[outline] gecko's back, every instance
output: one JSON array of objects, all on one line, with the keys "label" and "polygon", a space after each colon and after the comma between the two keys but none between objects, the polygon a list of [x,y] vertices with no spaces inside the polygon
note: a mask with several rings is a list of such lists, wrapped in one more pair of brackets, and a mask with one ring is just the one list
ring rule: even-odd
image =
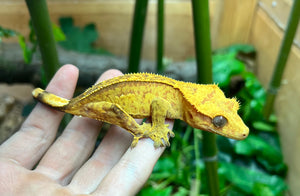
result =
[{"label": "gecko's back", "polygon": [[[133,79],[132,77],[122,78],[122,80],[118,80],[118,78],[114,78],[108,81],[110,83],[104,82],[95,85],[82,94],[75,98],[71,100],[69,104],[66,106],[66,110],[73,110],[76,108],[80,108],[84,105],[91,102],[100,101],[104,101],[113,103],[117,104],[124,109],[128,113],[135,118],[142,118],[150,116],[150,104],[154,98],[159,97],[166,100],[170,103],[172,107],[170,113],[173,118],[182,119],[182,109],[183,97],[180,91],[172,86],[168,84],[162,82],[147,80],[142,80],[142,78]],[[153,78],[151,76],[157,76],[149,74],[149,79]],[[133,75],[124,75],[127,76],[135,76]],[[168,118],[171,118],[169,115]]]}]

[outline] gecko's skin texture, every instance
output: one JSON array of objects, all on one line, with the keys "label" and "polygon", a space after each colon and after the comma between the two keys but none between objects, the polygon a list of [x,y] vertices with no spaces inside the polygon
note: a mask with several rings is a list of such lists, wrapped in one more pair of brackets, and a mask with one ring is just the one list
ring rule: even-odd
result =
[{"label": "gecko's skin texture", "polygon": [[[240,104],[234,99],[230,99],[225,97],[223,92],[219,89],[217,85],[203,85],[179,81],[158,75],[145,73],[139,73],[137,74],[129,74],[113,78],[99,83],[93,86],[80,95],[70,100],[62,98],[38,88],[32,92],[33,96],[41,102],[61,111],[75,115],[87,117],[117,125],[129,131],[134,136],[132,147],[136,146],[139,139],[148,137],[152,139],[155,147],[169,145],[168,136],[174,137],[174,134],[164,122],[166,118],[183,120],[193,127],[218,134],[227,137],[240,140],[244,139],[248,136],[249,130],[237,113]],[[140,126],[133,118],[145,118],[151,116],[152,123],[144,123]]]}]

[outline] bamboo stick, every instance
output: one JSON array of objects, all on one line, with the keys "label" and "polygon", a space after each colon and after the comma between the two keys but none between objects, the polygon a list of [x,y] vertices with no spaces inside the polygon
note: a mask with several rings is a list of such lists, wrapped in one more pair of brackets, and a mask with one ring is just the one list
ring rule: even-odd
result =
[{"label": "bamboo stick", "polygon": [[46,2],[46,0],[37,0],[39,1],[31,0],[26,0],[26,2],[31,18],[33,25],[37,38],[42,58],[43,63],[43,67],[44,73],[42,73],[44,77],[46,83],[50,81],[59,67],[59,63],[57,53],[55,40],[52,32],[52,25],[50,19]]},{"label": "bamboo stick", "polygon": [[[212,83],[212,62],[211,53],[210,32],[209,9],[209,4],[208,0],[198,1],[200,0],[192,0],[192,6],[194,27],[195,45],[196,57],[197,65],[198,83]],[[216,137],[214,134],[207,132],[203,132],[203,155],[205,163],[207,180],[208,184],[209,194],[212,196],[219,195],[219,184],[217,170],[217,152]]]},{"label": "bamboo stick", "polygon": [[148,0],[136,0],[135,5],[133,20],[132,30],[131,37],[129,54],[128,65],[128,72],[138,72],[139,70],[139,65],[141,57],[142,45],[144,30],[146,16],[147,12]]},{"label": "bamboo stick", "polygon": [[290,51],[297,28],[300,18],[300,0],[294,0],[293,6],[292,6],[286,30],[280,49],[276,62],[271,81],[270,80],[269,86],[267,92],[266,102],[263,111],[265,119],[269,119],[269,117],[272,112],[276,96],[281,84],[281,82],[285,67]]},{"label": "bamboo stick", "polygon": [[158,73],[162,73],[163,71],[163,64],[164,46],[164,0],[156,0],[158,1],[157,6],[157,71]]}]

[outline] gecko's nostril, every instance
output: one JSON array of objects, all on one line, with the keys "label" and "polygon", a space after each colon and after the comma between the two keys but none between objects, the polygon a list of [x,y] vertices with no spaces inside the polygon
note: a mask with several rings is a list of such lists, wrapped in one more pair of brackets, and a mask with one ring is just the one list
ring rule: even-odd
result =
[{"label": "gecko's nostril", "polygon": [[248,135],[249,134],[243,133],[242,136],[244,138],[246,138]]}]

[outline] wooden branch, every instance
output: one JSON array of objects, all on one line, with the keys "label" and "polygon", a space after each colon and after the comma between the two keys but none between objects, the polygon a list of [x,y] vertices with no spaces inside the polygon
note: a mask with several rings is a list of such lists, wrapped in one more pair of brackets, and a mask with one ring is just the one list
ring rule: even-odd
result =
[{"label": "wooden branch", "polygon": [[[9,83],[30,83],[36,86],[40,85],[41,77],[40,70],[42,63],[41,58],[39,53],[34,54],[32,62],[28,65],[24,63],[21,49],[18,44],[5,43],[1,43],[0,48],[0,82]],[[72,51],[67,51],[59,47],[58,46],[59,60],[61,65],[68,64],[72,64],[78,67],[80,71],[80,77],[79,75],[78,85],[84,87],[91,86],[103,72],[109,69],[118,69],[125,73],[127,69],[127,59],[122,57],[110,56],[105,56],[89,54],[85,54]],[[176,63],[171,63],[166,68],[164,72],[166,76],[168,76],[178,80],[182,80],[196,82],[196,67],[195,62],[178,62]],[[152,61],[143,60],[141,63],[141,72],[154,72],[156,64]]]}]

